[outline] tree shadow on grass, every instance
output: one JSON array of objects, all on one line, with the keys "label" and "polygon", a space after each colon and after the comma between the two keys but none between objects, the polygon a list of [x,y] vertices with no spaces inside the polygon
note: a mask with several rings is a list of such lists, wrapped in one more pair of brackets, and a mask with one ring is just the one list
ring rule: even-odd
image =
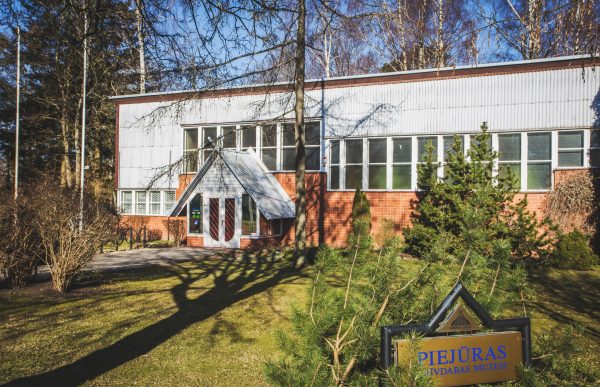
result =
[{"label": "tree shadow on grass", "polygon": [[[292,282],[303,276],[289,264],[275,258],[275,253],[264,255],[251,255],[247,253],[238,258],[233,254],[223,254],[216,258],[204,258],[194,260],[192,265],[178,262],[166,267],[166,271],[180,280],[170,291],[178,309],[174,314],[125,337],[106,347],[95,351],[69,364],[38,375],[18,379],[5,384],[9,386],[29,386],[33,385],[54,386],[65,386],[82,384],[147,353],[190,326],[217,314],[235,303],[265,291],[279,284]],[[196,297],[190,297],[187,292],[193,289],[196,282],[212,278],[212,287]]]}]

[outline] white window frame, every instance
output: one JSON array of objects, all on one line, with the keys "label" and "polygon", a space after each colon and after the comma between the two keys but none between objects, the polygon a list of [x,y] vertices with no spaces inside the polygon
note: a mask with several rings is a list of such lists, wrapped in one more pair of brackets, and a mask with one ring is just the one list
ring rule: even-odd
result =
[{"label": "white window frame", "polygon": [[[346,188],[346,166],[356,166],[361,165],[362,176],[361,180],[361,190],[365,190],[366,183],[365,180],[366,176],[365,159],[367,150],[365,149],[367,138],[350,138],[343,141],[343,156],[344,154],[343,163],[343,172],[344,174],[341,180],[342,180],[344,185],[340,187],[340,190],[347,191],[354,191],[356,188]],[[346,150],[348,141],[362,141],[362,163],[347,163]]]},{"label": "white window frame", "polygon": [[[585,130],[581,129],[576,129],[572,130],[562,130],[554,131],[556,138],[556,155],[552,154],[556,157],[556,165],[554,169],[581,169],[586,168],[586,153],[585,151],[586,147]],[[579,151],[581,154],[582,161],[580,166],[560,166],[559,164],[561,151]],[[560,148],[560,135],[567,133],[582,133],[582,143],[581,147],[571,148]]]},{"label": "white window frame", "polygon": [[[327,180],[327,184],[328,190],[339,191],[342,187],[340,183],[341,181],[342,165],[341,163],[342,159],[342,155],[341,144],[342,140],[338,139],[330,139],[327,143],[328,161]],[[338,181],[337,188],[332,188],[331,183],[331,167],[338,167]],[[338,142],[338,159],[337,163],[333,163],[332,150],[332,142]]]},{"label": "white window frame", "polygon": [[[520,132],[506,132],[502,133],[495,133],[493,140],[493,148],[498,154],[498,159],[496,160],[495,173],[498,177],[500,169],[502,165],[514,165],[519,164],[520,168],[519,181],[519,185],[520,191],[524,189],[523,174],[523,141],[524,133]],[[519,136],[520,152],[519,151],[520,160],[500,160],[500,148],[499,150],[500,138],[502,136],[513,136],[515,135]],[[525,171],[526,176],[527,171]]]},{"label": "white window frame", "polygon": [[[186,203],[186,231],[188,235],[199,236],[204,235],[205,226],[205,222],[204,199],[204,195],[200,192],[193,192],[188,199]],[[200,233],[190,232],[190,203],[196,195],[200,195],[201,218],[201,222],[202,232]]]},{"label": "white window frame", "polygon": [[[173,205],[177,202],[176,195],[176,190],[170,190],[166,189],[168,190],[163,190],[161,193],[161,215],[166,216],[168,216],[167,211],[170,210]],[[173,200],[171,205],[167,207],[167,202],[166,197],[169,192],[173,192]]]},{"label": "white window frame", "polygon": [[[552,134],[557,132],[555,131],[528,131],[523,133],[522,138],[522,157],[525,152],[525,158],[521,161],[526,165],[522,166],[521,175],[526,179],[522,182],[521,187],[523,192],[547,192],[552,191],[554,184],[554,174],[555,164],[557,161],[554,155],[554,149],[556,149],[555,141],[557,136]],[[529,135],[538,135],[541,134],[550,134],[550,159],[544,160],[529,160],[528,153]],[[531,164],[550,164],[550,182],[548,188],[538,189],[530,189],[528,185],[528,166]]]},{"label": "white window frame", "polygon": [[[384,137],[369,137],[366,142],[367,154],[366,162],[363,161],[363,164],[366,164],[367,171],[366,176],[366,184],[367,190],[372,191],[387,191],[389,184],[388,185],[389,176],[388,172],[389,168],[389,142],[388,138]],[[385,157],[385,162],[381,163],[374,163],[370,162],[370,142],[374,140],[384,140],[386,148]],[[372,165],[375,166],[385,166],[385,181],[384,188],[371,188],[369,185],[370,169]],[[365,186],[364,182],[362,186]]]},{"label": "white window frame", "polygon": [[[280,124],[276,123],[267,123],[269,124],[264,124],[257,127],[257,133],[259,133],[259,140],[257,148],[257,154],[264,163],[263,156],[263,150],[270,150],[275,149],[275,168],[269,172],[272,172],[280,170],[279,155],[280,128]],[[275,146],[264,146],[263,141],[263,136],[264,132],[263,131],[266,126],[275,126]]]},{"label": "white window frame", "polygon": [[[161,204],[162,200],[162,195],[161,191],[157,190],[150,190],[148,191],[147,192],[147,214],[153,216],[158,216],[162,214],[161,210],[162,206]],[[154,205],[158,205],[158,212],[153,214],[152,210],[152,206]],[[158,194],[158,201],[152,201],[152,199],[154,194]]]},{"label": "white window frame", "polygon": [[[396,137],[390,137],[388,143],[388,153],[389,167],[388,171],[389,175],[388,187],[390,191],[401,192],[405,192],[414,190],[416,182],[413,178],[416,169],[414,164],[416,161],[414,149],[414,136],[398,136]],[[394,151],[393,142],[395,139],[409,139],[411,148],[411,160],[408,162],[394,162],[393,155],[393,149]],[[393,188],[393,168],[396,166],[410,166],[410,188]]]},{"label": "white window frame", "polygon": [[[184,127],[182,131],[182,142],[183,156],[185,157],[187,153],[197,152],[197,156],[196,169],[195,171],[187,171],[187,165],[184,165],[184,169],[183,174],[194,174],[198,172],[200,165],[200,153],[198,150],[200,146],[200,127]],[[186,139],[186,131],[196,130],[197,149],[187,148]]]}]

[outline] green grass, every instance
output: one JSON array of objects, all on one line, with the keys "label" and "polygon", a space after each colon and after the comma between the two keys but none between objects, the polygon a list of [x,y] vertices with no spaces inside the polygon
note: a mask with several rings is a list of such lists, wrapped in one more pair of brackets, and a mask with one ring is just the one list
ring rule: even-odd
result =
[{"label": "green grass", "polygon": [[[0,384],[15,380],[22,385],[47,385],[67,381],[71,384],[106,385],[230,385],[264,385],[263,365],[266,360],[279,354],[273,334],[276,329],[290,328],[289,316],[293,305],[301,306],[306,302],[308,281],[304,274],[290,269],[290,263],[273,255],[234,260],[229,257],[219,257],[119,273],[94,274],[83,279],[78,287],[65,296],[51,291],[48,283],[40,283],[19,291],[1,290],[0,298]],[[597,354],[599,346],[597,295],[600,288],[600,268],[590,272],[570,272],[548,271],[536,273],[533,284],[539,295],[528,311],[533,317],[534,333],[545,332],[560,324],[575,322],[587,328],[586,341]],[[413,272],[414,263],[407,261],[408,273]]]}]

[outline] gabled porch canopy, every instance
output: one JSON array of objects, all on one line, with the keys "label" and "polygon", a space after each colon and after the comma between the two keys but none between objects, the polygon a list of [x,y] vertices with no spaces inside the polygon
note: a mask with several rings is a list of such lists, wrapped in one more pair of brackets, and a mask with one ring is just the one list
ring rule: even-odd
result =
[{"label": "gabled porch canopy", "polygon": [[223,149],[215,149],[210,155],[170,212],[169,216],[178,216],[195,190],[201,183],[203,178],[219,157],[244,189],[252,198],[261,214],[268,220],[295,218],[295,209],[293,203],[281,186],[251,148],[244,151],[239,151]]}]

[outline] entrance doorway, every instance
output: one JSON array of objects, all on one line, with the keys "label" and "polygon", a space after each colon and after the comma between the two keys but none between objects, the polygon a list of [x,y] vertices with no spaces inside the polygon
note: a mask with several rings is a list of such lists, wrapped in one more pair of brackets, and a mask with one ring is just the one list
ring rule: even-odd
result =
[{"label": "entrance doorway", "polygon": [[240,234],[237,229],[237,213],[236,198],[209,198],[208,203],[208,232],[205,232],[205,246],[211,247],[239,248],[240,244]]}]

